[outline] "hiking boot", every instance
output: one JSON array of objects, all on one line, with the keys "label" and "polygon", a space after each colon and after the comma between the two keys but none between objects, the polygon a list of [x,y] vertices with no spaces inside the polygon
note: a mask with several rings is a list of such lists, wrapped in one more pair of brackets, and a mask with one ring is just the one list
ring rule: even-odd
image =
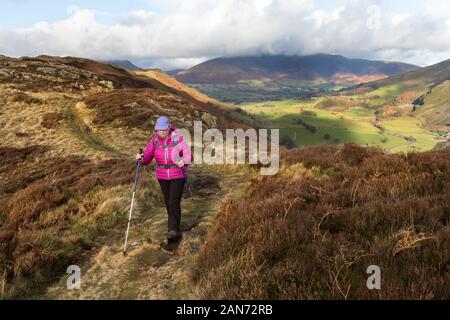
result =
[{"label": "hiking boot", "polygon": [[181,237],[180,233],[176,232],[178,231],[172,230],[168,232],[167,238],[169,242],[174,242],[178,241]]}]

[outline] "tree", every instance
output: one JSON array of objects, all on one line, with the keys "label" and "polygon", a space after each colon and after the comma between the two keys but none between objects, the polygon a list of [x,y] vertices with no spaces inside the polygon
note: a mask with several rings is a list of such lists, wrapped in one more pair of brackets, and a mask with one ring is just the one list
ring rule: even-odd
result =
[{"label": "tree", "polygon": [[287,135],[285,135],[280,138],[280,144],[284,146],[288,149],[292,149],[296,147],[295,141],[289,136]]}]

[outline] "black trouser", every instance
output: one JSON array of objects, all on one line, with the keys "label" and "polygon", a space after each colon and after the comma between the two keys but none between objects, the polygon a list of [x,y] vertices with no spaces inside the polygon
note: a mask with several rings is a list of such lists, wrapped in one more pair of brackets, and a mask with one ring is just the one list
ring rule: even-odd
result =
[{"label": "black trouser", "polygon": [[181,229],[181,201],[183,193],[185,183],[185,179],[176,179],[172,180],[158,180],[161,187],[162,192],[164,196],[164,200],[168,215],[168,232],[173,230],[180,233]]}]

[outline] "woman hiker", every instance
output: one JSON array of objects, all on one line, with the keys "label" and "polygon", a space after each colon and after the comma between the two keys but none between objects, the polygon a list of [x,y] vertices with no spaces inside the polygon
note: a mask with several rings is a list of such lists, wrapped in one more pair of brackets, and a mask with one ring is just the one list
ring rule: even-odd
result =
[{"label": "woman hiker", "polygon": [[143,154],[139,154],[135,157],[143,165],[147,165],[151,163],[154,157],[157,165],[156,172],[156,178],[160,185],[168,215],[168,233],[167,238],[169,242],[177,242],[181,237],[181,230],[180,226],[181,220],[181,201],[185,183],[188,176],[188,170],[187,165],[191,163],[191,152],[179,131],[175,126],[171,125],[170,120],[166,117],[159,117],[156,122],[154,129],[155,134],[149,142],[146,149]]}]

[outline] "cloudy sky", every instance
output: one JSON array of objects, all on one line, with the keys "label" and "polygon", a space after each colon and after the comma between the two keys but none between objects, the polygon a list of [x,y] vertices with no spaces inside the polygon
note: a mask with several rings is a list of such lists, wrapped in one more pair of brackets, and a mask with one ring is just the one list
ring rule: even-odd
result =
[{"label": "cloudy sky", "polygon": [[211,58],[222,56],[265,54],[296,54],[333,53],[353,57],[402,61],[424,66],[450,58],[450,3],[446,0],[250,0],[113,0],[40,0],[0,0],[0,54],[17,57],[43,54],[79,56],[102,60],[117,59],[128,59],[141,66],[167,69],[186,68]]}]

